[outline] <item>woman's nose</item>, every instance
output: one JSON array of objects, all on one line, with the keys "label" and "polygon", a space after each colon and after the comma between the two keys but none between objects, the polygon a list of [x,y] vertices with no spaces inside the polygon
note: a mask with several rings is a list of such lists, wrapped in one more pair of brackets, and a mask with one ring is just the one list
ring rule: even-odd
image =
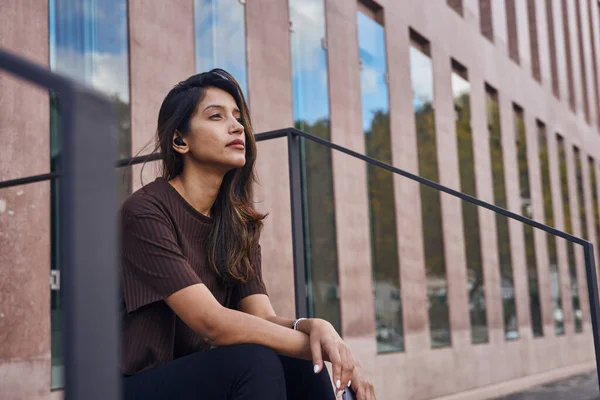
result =
[{"label": "woman's nose", "polygon": [[233,133],[238,133],[243,132],[244,128],[243,124],[241,123],[236,119],[235,119],[231,129],[230,132]]}]

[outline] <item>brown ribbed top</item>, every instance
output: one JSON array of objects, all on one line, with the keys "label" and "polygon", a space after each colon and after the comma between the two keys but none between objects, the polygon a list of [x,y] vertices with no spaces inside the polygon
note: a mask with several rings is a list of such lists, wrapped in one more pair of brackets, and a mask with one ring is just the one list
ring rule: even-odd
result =
[{"label": "brown ribbed top", "polygon": [[196,210],[163,178],[158,178],[135,193],[126,200],[121,209],[121,265],[120,274],[123,299],[122,304],[122,324],[123,334],[121,368],[123,374],[130,375],[151,368],[194,352],[203,351],[211,347],[207,342],[181,321],[163,299],[187,286],[204,283],[221,305],[235,309],[241,299],[252,294],[266,294],[266,289],[262,280],[260,246],[255,249],[252,261],[256,272],[256,278],[247,282],[225,285],[207,263],[207,241],[213,220]]}]

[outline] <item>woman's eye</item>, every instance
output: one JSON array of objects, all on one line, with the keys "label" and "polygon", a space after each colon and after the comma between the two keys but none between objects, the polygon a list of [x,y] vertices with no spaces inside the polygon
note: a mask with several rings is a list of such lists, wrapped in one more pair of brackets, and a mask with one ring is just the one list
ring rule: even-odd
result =
[{"label": "woman's eye", "polygon": [[212,115],[208,118],[212,119],[216,118],[220,118],[220,115],[219,114],[216,114]]},{"label": "woman's eye", "polygon": [[237,121],[241,124],[243,124],[243,120],[240,116],[240,118],[236,118]]}]

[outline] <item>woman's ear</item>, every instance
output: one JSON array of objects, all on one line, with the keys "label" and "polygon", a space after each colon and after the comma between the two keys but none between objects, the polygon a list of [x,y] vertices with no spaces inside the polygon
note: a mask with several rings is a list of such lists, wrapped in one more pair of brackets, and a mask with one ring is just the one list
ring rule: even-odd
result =
[{"label": "woman's ear", "polygon": [[173,137],[173,149],[177,152],[181,154],[186,154],[189,150],[189,148],[186,142],[180,137],[178,132],[175,132],[174,136]]}]

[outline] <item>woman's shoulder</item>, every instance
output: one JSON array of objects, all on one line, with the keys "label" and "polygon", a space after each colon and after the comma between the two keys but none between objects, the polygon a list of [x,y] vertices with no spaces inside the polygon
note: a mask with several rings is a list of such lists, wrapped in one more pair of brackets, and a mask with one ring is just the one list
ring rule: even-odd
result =
[{"label": "woman's shoulder", "polygon": [[122,205],[120,211],[123,217],[131,217],[147,215],[158,216],[165,215],[165,203],[164,199],[165,195],[164,180],[160,179],[160,178],[150,183],[149,183],[136,191],[127,198]]}]

